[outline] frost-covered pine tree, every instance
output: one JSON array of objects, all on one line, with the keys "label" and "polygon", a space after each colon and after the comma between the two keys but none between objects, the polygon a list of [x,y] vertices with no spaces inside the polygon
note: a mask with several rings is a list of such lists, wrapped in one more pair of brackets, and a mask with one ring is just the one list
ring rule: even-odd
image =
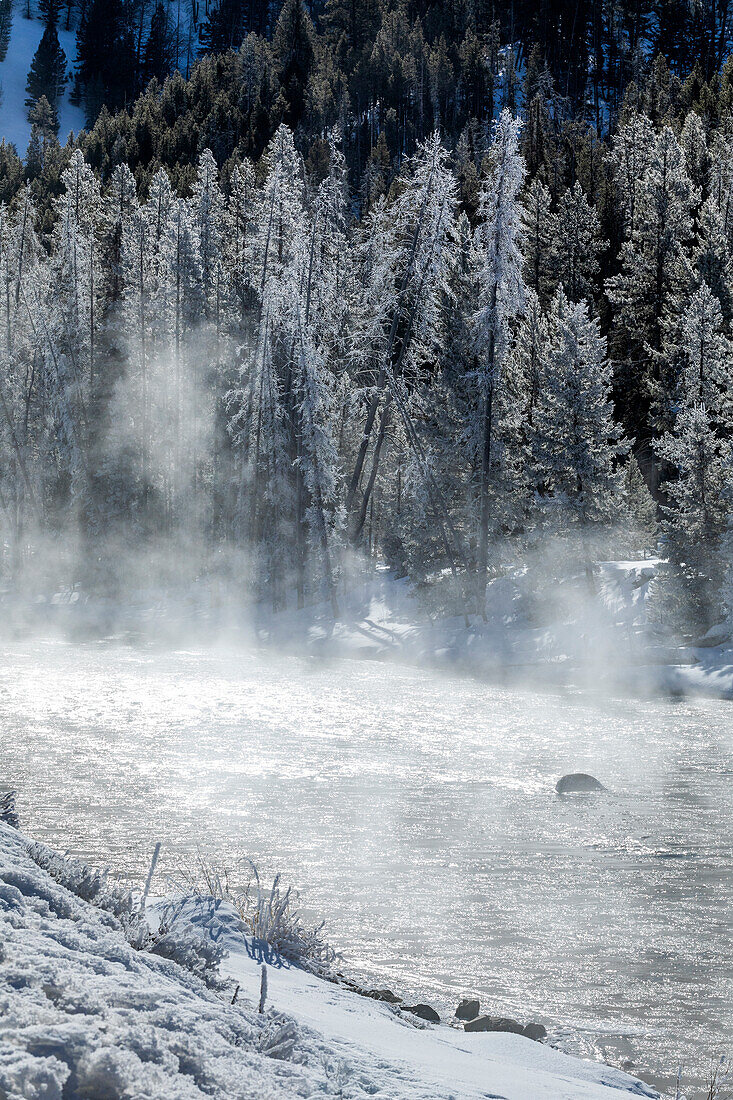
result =
[{"label": "frost-covered pine tree", "polygon": [[508,361],[505,435],[511,461],[515,490],[521,494],[522,507],[530,507],[529,495],[534,491],[534,445],[537,428],[537,411],[543,383],[545,358],[549,337],[547,321],[535,292],[527,288],[523,312],[517,325]]},{"label": "frost-covered pine tree", "polygon": [[534,440],[535,477],[543,499],[544,520],[559,532],[571,524],[585,535],[593,528],[612,521],[618,513],[621,480],[617,460],[627,449],[614,418],[610,394],[612,375],[598,321],[591,316],[586,302],[571,303],[560,287],[553,300],[548,319],[549,330],[537,410]]},{"label": "frost-covered pine tree", "polygon": [[706,283],[719,302],[724,320],[728,324],[733,316],[733,270],[731,249],[727,234],[723,213],[712,193],[702,205],[698,218],[698,226],[694,260],[695,275]]},{"label": "frost-covered pine tree", "polygon": [[614,313],[609,339],[612,355],[617,364],[618,392],[622,395],[621,414],[646,425],[645,431],[669,423],[675,372],[666,344],[669,328],[684,311],[695,283],[692,265],[693,213],[699,202],[699,194],[694,188],[687,172],[684,154],[671,128],[666,126],[658,136],[647,168],[634,190],[634,209],[631,232],[621,249],[621,272],[607,281],[606,288]]},{"label": "frost-covered pine tree", "polygon": [[64,353],[68,358],[78,385],[83,386],[94,379],[97,326],[97,302],[99,291],[99,265],[98,234],[103,207],[100,185],[89,165],[85,162],[82,152],[76,149],[60,179],[64,189],[57,203],[57,222],[54,235],[54,299],[65,298],[64,307],[55,312],[57,338]]},{"label": "frost-covered pine tree", "polygon": [[190,206],[192,217],[198,233],[199,253],[206,317],[216,325],[217,334],[222,330],[222,311],[225,294],[222,284],[222,268],[221,255],[226,203],[219,184],[219,173],[213,154],[208,148],[199,155],[196,178],[192,191]]},{"label": "frost-covered pine tree", "polygon": [[479,440],[480,471],[478,511],[477,564],[479,610],[484,611],[488,564],[490,485],[493,458],[492,447],[496,430],[497,399],[502,386],[505,362],[510,340],[510,323],[523,307],[525,288],[522,274],[523,258],[520,250],[521,214],[519,198],[525,171],[523,159],[519,150],[519,122],[505,110],[497,121],[489,153],[489,169],[480,200],[480,222],[476,235],[478,301],[474,319],[476,365],[479,397],[477,436]]},{"label": "frost-covered pine tree", "polygon": [[[359,289],[355,303],[351,356],[364,392],[366,415],[347,487],[346,506],[352,522],[352,538],[359,539],[378,471],[390,416],[396,411],[402,421],[419,469],[426,480],[426,492],[440,524],[447,558],[454,565],[458,554],[452,522],[412,419],[406,397],[406,379],[417,380],[427,363],[440,352],[444,334],[444,310],[450,275],[455,259],[457,200],[457,185],[448,163],[448,155],[437,134],[420,146],[406,169],[401,190],[390,204],[381,199],[373,205],[364,225],[357,251]],[[368,457],[370,469],[363,483]]]},{"label": "frost-covered pine tree", "polygon": [[722,616],[722,590],[725,567],[721,546],[730,514],[730,444],[719,437],[704,404],[694,401],[681,405],[673,429],[657,442],[658,453],[673,473],[663,486],[669,502],[663,508],[664,561],[659,570],[654,593],[654,606],[664,625],[688,634],[702,634]]},{"label": "frost-covered pine tree", "polygon": [[596,280],[600,269],[599,256],[605,246],[601,236],[600,222],[596,208],[590,205],[580,184],[576,181],[572,189],[567,189],[559,200],[557,212],[553,221],[553,269],[556,280],[563,287],[568,298],[575,302],[585,299],[593,300],[597,287]]},{"label": "frost-covered pine tree", "polygon": [[710,156],[703,122],[699,114],[695,111],[689,111],[686,117],[680,137],[680,145],[684,153],[687,172],[694,187],[702,199],[707,197],[710,174]]},{"label": "frost-covered pine tree", "polygon": [[613,138],[609,156],[620,204],[627,239],[633,238],[637,229],[637,218],[646,175],[651,165],[655,153],[656,137],[651,121],[646,115],[632,110],[621,122]]},{"label": "frost-covered pine tree", "polygon": [[554,284],[553,279],[553,238],[554,222],[551,206],[551,195],[540,179],[535,177],[526,189],[522,202],[522,237],[524,261],[524,277],[527,287],[534,291],[541,303],[547,303],[551,296]]},{"label": "frost-covered pine tree", "polygon": [[224,261],[227,267],[227,277],[237,300],[240,319],[253,307],[255,290],[254,255],[257,209],[257,194],[254,167],[248,159],[234,167],[231,177],[226,218],[224,222]]},{"label": "frost-covered pine tree", "polygon": [[720,303],[704,281],[693,296],[681,320],[679,333],[680,349],[685,359],[681,381],[682,400],[684,405],[703,404],[719,422],[723,419],[723,407],[730,408],[729,392],[733,376],[733,346],[729,338],[723,334],[723,321]]}]

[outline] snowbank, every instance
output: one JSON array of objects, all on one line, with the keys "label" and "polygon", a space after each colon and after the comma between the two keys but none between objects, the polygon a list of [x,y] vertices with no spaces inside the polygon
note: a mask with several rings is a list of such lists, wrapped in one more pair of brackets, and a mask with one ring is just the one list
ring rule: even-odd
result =
[{"label": "snowbank", "polygon": [[[74,1100],[81,1097],[168,1100],[209,1096],[231,1099],[322,1096],[382,1097],[386,1100],[468,1100],[492,1097],[519,1100],[611,1100],[621,1094],[654,1097],[657,1093],[620,1071],[571,1058],[546,1046],[509,1034],[469,1034],[443,1026],[430,1027],[405,1019],[388,1006],[361,997],[269,955],[269,996],[265,1015],[257,1014],[261,957],[256,944],[244,936],[237,914],[226,904],[202,898],[188,904],[187,913],[198,931],[229,951],[221,970],[233,983],[216,992],[178,964],[131,947],[117,918],[72,894],[35,863],[22,836],[0,822],[0,1096],[13,1100]],[[234,983],[241,988],[232,1005]]]}]

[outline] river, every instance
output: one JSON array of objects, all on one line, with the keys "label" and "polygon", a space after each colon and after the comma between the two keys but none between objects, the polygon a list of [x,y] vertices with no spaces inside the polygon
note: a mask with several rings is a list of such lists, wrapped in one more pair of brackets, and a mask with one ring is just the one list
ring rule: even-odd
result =
[{"label": "river", "polygon": [[[487,1011],[543,1021],[564,1049],[622,1064],[657,1085],[669,1085],[680,1064],[685,1079],[699,1085],[711,1057],[733,1048],[733,940],[730,904],[733,896],[733,732],[731,703],[713,699],[639,700],[502,688],[412,668],[356,661],[325,663],[259,651],[175,650],[51,642],[4,645],[0,665],[0,785],[18,787],[23,826],[29,835],[140,880],[158,839],[169,871],[202,850],[231,865],[245,854],[298,887],[308,912],[326,917],[330,940],[344,953],[344,966],[366,980],[433,1003],[445,1015],[464,993],[476,993]],[[610,789],[605,795],[561,799],[553,792],[556,779],[567,771],[591,771]]]}]

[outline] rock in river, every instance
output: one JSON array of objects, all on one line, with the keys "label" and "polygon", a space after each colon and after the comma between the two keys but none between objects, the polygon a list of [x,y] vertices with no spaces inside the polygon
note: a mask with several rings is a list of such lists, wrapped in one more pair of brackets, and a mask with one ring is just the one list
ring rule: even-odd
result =
[{"label": "rock in river", "polygon": [[555,788],[558,794],[583,793],[606,790],[603,784],[591,775],[584,773],[573,773],[562,776],[558,781]]}]

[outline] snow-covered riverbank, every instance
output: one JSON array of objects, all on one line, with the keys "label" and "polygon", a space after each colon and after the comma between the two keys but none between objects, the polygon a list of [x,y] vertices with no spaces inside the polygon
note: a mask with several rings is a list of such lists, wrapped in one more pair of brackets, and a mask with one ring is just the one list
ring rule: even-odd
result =
[{"label": "snow-covered riverbank", "polygon": [[486,618],[446,613],[439,581],[418,589],[383,566],[345,577],[339,594],[340,614],[335,622],[330,602],[315,602],[296,610],[294,592],[287,608],[274,613],[269,604],[248,602],[241,593],[206,576],[182,591],[138,590],[123,602],[106,600],[78,586],[31,594],[6,591],[2,597],[3,633],[10,639],[40,636],[178,646],[223,644],[228,648],[259,646],[322,658],[388,661],[531,687],[559,687],[644,696],[700,693],[733,699],[733,641],[728,624],[719,624],[700,639],[685,639],[666,633],[649,613],[649,596],[659,559],[596,562],[592,586],[585,575],[569,573],[551,577],[525,568],[508,568],[488,586]]},{"label": "snow-covered riverbank", "polygon": [[724,624],[695,642],[667,636],[649,622],[648,597],[658,560],[644,558],[632,561],[612,561],[596,564],[593,593],[588,593],[585,577],[560,577],[538,598],[536,579],[523,570],[511,570],[490,584],[487,599],[487,618],[431,614],[425,609],[430,594],[420,594],[386,570],[378,570],[360,585],[353,585],[343,599],[343,616],[335,625],[329,608],[322,604],[273,616],[267,612],[253,618],[257,638],[281,648],[305,649],[323,656],[395,661],[532,686],[560,686],[643,695],[701,693],[733,698],[733,643]]},{"label": "snow-covered riverbank", "polygon": [[[235,913],[227,906],[198,901],[198,929],[228,951],[220,971],[233,983],[217,992],[177,963],[131,946],[118,919],[66,889],[31,858],[24,837],[0,823],[0,918],[3,928],[0,976],[0,1095],[9,1100],[54,1100],[89,1096],[165,1100],[211,1096],[229,1099],[321,1096],[384,1097],[393,1100],[477,1100],[488,1096],[515,1100],[600,1100],[624,1094],[652,1097],[656,1093],[619,1070],[569,1057],[545,1045],[511,1034],[467,1034],[457,1029],[414,1023],[386,1005],[369,1000],[270,956],[267,1012],[258,1015],[261,957],[252,941],[245,937]],[[233,1006],[232,989],[240,988]]]}]

